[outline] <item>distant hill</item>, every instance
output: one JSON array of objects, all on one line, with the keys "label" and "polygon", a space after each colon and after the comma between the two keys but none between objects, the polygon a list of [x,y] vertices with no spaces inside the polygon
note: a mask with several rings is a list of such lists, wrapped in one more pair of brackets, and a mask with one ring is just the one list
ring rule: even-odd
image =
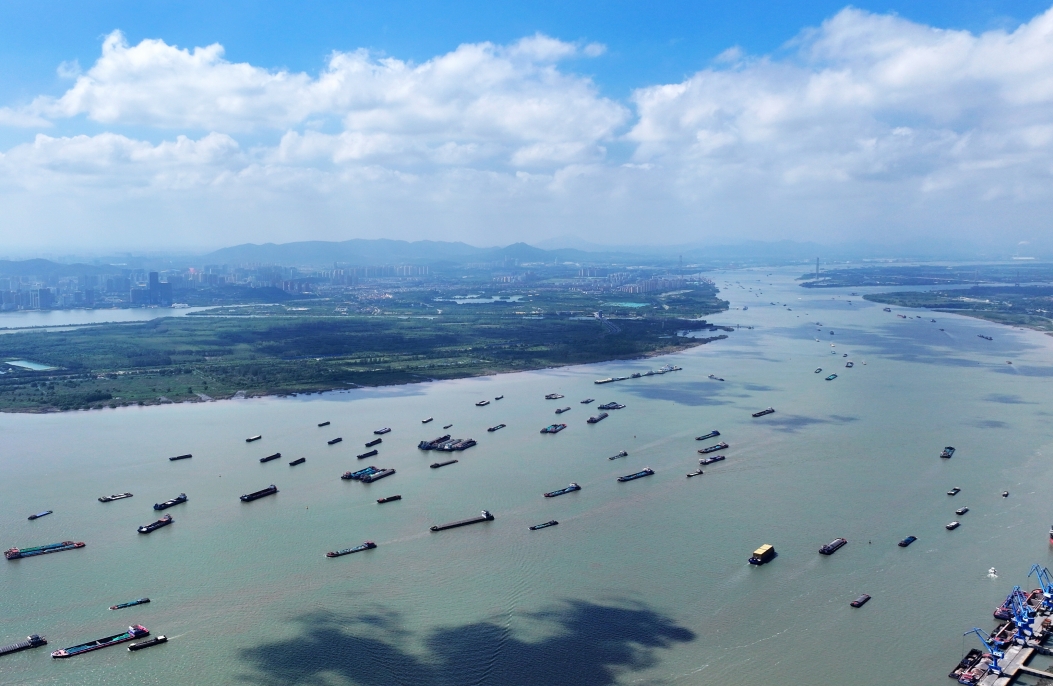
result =
[{"label": "distant hill", "polygon": [[0,260],[0,276],[51,277],[74,277],[84,275],[96,275],[107,271],[99,267],[85,264],[63,264],[44,259],[31,259],[22,261]]}]

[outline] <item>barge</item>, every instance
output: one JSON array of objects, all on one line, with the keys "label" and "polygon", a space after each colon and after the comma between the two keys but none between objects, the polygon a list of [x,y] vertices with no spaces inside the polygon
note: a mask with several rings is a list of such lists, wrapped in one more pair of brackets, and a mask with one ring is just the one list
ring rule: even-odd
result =
[{"label": "barge", "polygon": [[41,512],[28,516],[27,520],[32,521],[53,513],[53,510],[48,510]]},{"label": "barge", "polygon": [[367,452],[357,455],[357,459],[363,459],[378,455],[378,450],[374,449]]},{"label": "barge", "polygon": [[158,529],[173,523],[174,520],[171,515],[166,515],[154,522],[147,525],[142,525],[137,528],[138,533],[143,534],[148,534]]},{"label": "barge", "polygon": [[476,407],[481,407],[486,406],[490,404],[490,400],[483,400],[475,403]]},{"label": "barge", "polygon": [[153,505],[153,509],[157,511],[163,510],[178,504],[184,503],[188,501],[188,497],[185,493],[181,493],[176,497],[165,501],[161,503],[157,503]]},{"label": "barge", "polygon": [[336,551],[326,552],[326,558],[333,558],[376,548],[378,546],[372,541],[365,541],[365,542],[357,546]]},{"label": "barge", "polygon": [[566,487],[550,492],[544,493],[544,497],[550,498],[581,490],[580,484],[573,482]]},{"label": "barge", "polygon": [[850,605],[855,608],[859,608],[866,604],[871,598],[871,596],[867,594],[862,594],[854,600],[850,602]]},{"label": "barge", "polygon": [[326,421],[322,422],[317,425],[319,428],[327,426],[328,426],[332,423],[329,421]]},{"label": "barge", "polygon": [[772,407],[768,407],[768,408],[752,414],[752,417],[756,418],[764,416],[770,414],[774,413],[775,411]]},{"label": "barge", "polygon": [[530,528],[528,529],[534,531],[558,525],[560,523],[556,520],[549,520],[549,521],[528,527]]},{"label": "barge", "polygon": [[487,431],[490,432],[495,432],[501,429],[506,427],[506,424],[501,423],[501,424],[496,425],[488,428]]},{"label": "barge", "polygon": [[66,541],[63,542],[27,548],[11,548],[4,552],[5,558],[9,560],[19,559],[54,553],[69,550],[83,548],[86,544],[82,542]]},{"label": "barge", "polygon": [[946,446],[943,450],[940,455],[941,458],[946,458],[948,459],[952,457],[956,450],[953,446]]},{"label": "barge", "polygon": [[116,610],[123,609],[149,603],[151,602],[149,598],[144,597],[139,599],[123,603],[120,603],[109,607],[110,610]]},{"label": "barge", "polygon": [[6,646],[0,647],[0,656],[38,647],[47,645],[47,639],[37,634],[32,634],[22,641]]},{"label": "barge", "polygon": [[399,493],[395,495],[377,499],[377,503],[380,504],[397,501],[402,499],[402,497]]},{"label": "barge", "polygon": [[431,469],[436,469],[445,466],[457,463],[460,461],[456,459],[433,463],[430,466]]},{"label": "barge", "polygon": [[383,435],[391,432],[391,428],[387,427],[383,427],[383,428],[376,430],[372,431],[376,435]]},{"label": "barge", "polygon": [[362,483],[371,483],[395,474],[397,470],[388,468],[378,470],[359,479]]},{"label": "barge", "polygon": [[114,494],[109,496],[105,496],[98,498],[98,501],[103,503],[110,502],[121,499],[133,497],[133,493],[126,492],[124,493]]},{"label": "barge", "polygon": [[954,496],[961,491],[961,487],[955,487],[953,488],[947,492],[947,495],[952,496]]},{"label": "barge", "polygon": [[702,471],[701,467],[696,470],[692,472],[687,473],[686,476],[689,478],[703,474],[703,469]]},{"label": "barge", "polygon": [[551,400],[560,399],[562,399],[564,396],[561,394],[556,393],[546,394],[545,399]]},{"label": "barge", "polygon": [[348,480],[359,480],[364,477],[379,471],[380,470],[376,467],[372,465],[354,472],[349,471],[344,473],[341,477],[341,479]]},{"label": "barge", "polygon": [[707,454],[715,452],[722,449],[726,449],[730,446],[726,442],[722,442],[696,451],[700,454]]},{"label": "barge", "polygon": [[565,424],[552,424],[540,430],[540,434],[555,434],[565,429],[568,426]]},{"label": "barge", "polygon": [[655,471],[648,467],[638,472],[616,478],[618,482],[626,482],[649,476],[654,475]]},{"label": "barge", "polygon": [[625,451],[623,450],[621,451],[615,455],[608,458],[608,460],[613,460],[625,457],[629,456],[627,455],[629,454]]},{"label": "barge", "polygon": [[306,457],[302,457],[297,459],[290,462],[289,461],[289,466],[296,466],[302,464],[306,462]]},{"label": "barge", "polygon": [[480,515],[475,517],[456,521],[440,525],[434,525],[429,529],[433,532],[436,532],[469,525],[488,521],[492,521],[496,518],[487,510],[482,510]]},{"label": "barge", "polygon": [[591,398],[587,398],[581,401],[580,400],[580,404],[589,404],[595,401],[595,399]]},{"label": "barge", "polygon": [[160,635],[151,638],[144,641],[130,644],[127,649],[130,651],[136,651],[155,646],[161,644],[166,643],[168,639],[165,635]]},{"label": "barge", "polygon": [[719,431],[713,429],[713,431],[695,438],[696,441],[701,441],[706,440],[717,437],[721,435]]},{"label": "barge", "polygon": [[279,459],[281,457],[281,453],[279,452],[259,459],[259,463],[264,463],[275,460]]},{"label": "barge", "polygon": [[555,411],[556,414],[562,414],[572,409],[569,405],[568,407],[560,408]]},{"label": "barge", "polygon": [[278,490],[276,486],[272,484],[267,488],[254,492],[240,496],[240,500],[244,502],[249,502],[278,493]]},{"label": "barge", "polygon": [[604,410],[612,410],[625,409],[626,405],[615,402],[610,402],[598,406],[599,409]]},{"label": "barge", "polygon": [[185,454],[183,455],[168,457],[169,461],[176,461],[188,459],[192,458],[192,454]]},{"label": "barge", "polygon": [[369,448],[378,445],[382,443],[382,438],[379,438],[375,439],[365,443],[365,447]]},{"label": "barge", "polygon": [[261,439],[263,435],[256,435],[250,437],[244,440],[247,442],[247,443],[257,441]]},{"label": "barge", "polygon": [[598,415],[587,418],[587,423],[591,424],[595,424],[607,418],[609,415],[606,411]]},{"label": "barge", "polygon": [[699,462],[700,465],[707,465],[722,461],[726,459],[726,456],[722,455],[715,455],[710,457],[700,459]]},{"label": "barge", "polygon": [[899,547],[907,547],[917,540],[917,536],[910,535],[901,540],[898,544]]},{"label": "barge", "polygon": [[55,651],[51,654],[53,658],[67,658],[141,638],[149,635],[149,631],[143,625],[133,625],[125,632]]},{"label": "barge", "polygon": [[774,560],[777,554],[773,546],[769,544],[765,544],[754,551],[752,556],[748,560],[749,564],[760,566]]},{"label": "barge", "polygon": [[825,555],[831,555],[842,547],[847,544],[847,539],[839,537],[827,544],[822,546],[819,550],[819,553]]},{"label": "barge", "polygon": [[328,446],[329,445],[334,445],[339,443],[343,441],[342,437],[337,437],[327,441]]}]

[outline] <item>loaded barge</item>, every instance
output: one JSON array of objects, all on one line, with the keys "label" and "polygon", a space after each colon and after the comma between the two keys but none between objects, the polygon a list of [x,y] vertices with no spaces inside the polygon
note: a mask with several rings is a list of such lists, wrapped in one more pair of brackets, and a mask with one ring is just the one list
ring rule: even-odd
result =
[{"label": "loaded barge", "polygon": [[587,423],[591,424],[595,424],[607,418],[610,415],[606,412],[603,412],[598,415],[587,418]]},{"label": "loaded barge", "polygon": [[768,408],[752,414],[752,417],[756,418],[764,416],[770,414],[774,413],[775,411],[772,407],[768,407]]},{"label": "loaded barge", "polygon": [[397,470],[388,468],[389,469],[381,469],[359,478],[362,483],[371,483],[395,474]]},{"label": "loaded barge", "polygon": [[110,502],[117,500],[122,499],[133,497],[132,493],[125,492],[108,496],[99,497],[98,501],[103,503]]},{"label": "loaded barge", "polygon": [[377,545],[372,541],[367,541],[362,544],[349,548],[336,551],[327,552],[325,557],[332,558],[377,548]]},{"label": "loaded barge", "polygon": [[373,449],[362,454],[356,455],[357,459],[363,459],[378,455],[379,451],[377,449]]},{"label": "loaded barge", "polygon": [[188,501],[188,496],[184,493],[182,493],[178,496],[160,503],[153,504],[153,509],[157,511],[163,510],[178,504],[184,503]]},{"label": "loaded barge", "polygon": [[819,549],[819,553],[825,555],[831,555],[848,543],[845,538],[836,538],[828,544],[824,545]]},{"label": "loaded barge", "polygon": [[713,431],[695,438],[696,441],[701,441],[706,440],[717,437],[721,435],[719,431],[713,429]]},{"label": "loaded barge", "polygon": [[192,458],[192,454],[178,455],[180,456],[168,457],[169,461],[176,461],[188,459]]},{"label": "loaded barge", "polygon": [[255,492],[254,492],[240,496],[240,500],[244,502],[248,502],[278,493],[278,488],[273,484],[266,488]]},{"label": "loaded barge", "polygon": [[11,548],[4,552],[5,558],[11,560],[25,558],[69,550],[83,548],[86,544],[82,542],[66,541],[63,542],[21,549],[19,548]]},{"label": "loaded barge", "polygon": [[487,510],[482,510],[480,515],[475,517],[456,521],[440,525],[434,525],[429,529],[433,532],[436,532],[488,521],[492,521],[496,518]]},{"label": "loaded barge", "polygon": [[715,452],[721,450],[726,449],[730,446],[726,442],[722,442],[696,451],[700,454],[707,454]]},{"label": "loaded barge", "polygon": [[654,475],[655,471],[650,468],[646,468],[638,472],[628,475],[618,477],[616,481],[622,482],[626,482],[649,476]]},{"label": "loaded barge", "polygon": [[574,482],[571,482],[567,487],[550,492],[545,493],[543,497],[549,498],[556,497],[568,493],[581,490],[581,486]]},{"label": "loaded barge", "polygon": [[128,631],[56,651],[52,653],[52,658],[66,658],[144,637],[149,635],[149,631],[142,625],[129,626]]},{"label": "loaded barge", "polygon": [[433,463],[430,466],[431,469],[436,469],[445,466],[457,463],[460,461],[456,459]]},{"label": "loaded barge", "polygon": [[109,607],[110,610],[117,610],[149,603],[151,602],[149,598],[141,598],[136,600],[117,604]]},{"label": "loaded barge", "polygon": [[38,647],[47,645],[47,640],[43,637],[36,634],[32,634],[25,640],[6,646],[0,647],[0,656]]},{"label": "loaded barge", "polygon": [[128,646],[128,651],[137,651],[167,642],[168,638],[164,635],[160,635],[141,642],[133,643]]},{"label": "loaded barge", "polygon": [[281,458],[281,453],[279,452],[259,459],[259,463],[264,463],[275,460]]},{"label": "loaded barge", "polygon": [[166,515],[158,520],[147,525],[142,525],[137,528],[138,533],[143,534],[148,534],[158,529],[173,523],[173,519],[171,515]]}]

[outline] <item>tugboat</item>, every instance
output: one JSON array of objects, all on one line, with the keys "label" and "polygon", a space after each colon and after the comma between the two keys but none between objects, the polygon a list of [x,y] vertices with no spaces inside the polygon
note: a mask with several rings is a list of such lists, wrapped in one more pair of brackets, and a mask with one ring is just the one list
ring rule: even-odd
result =
[{"label": "tugboat", "polygon": [[117,610],[149,603],[151,602],[149,598],[141,598],[139,599],[114,605],[109,607],[110,610]]},{"label": "tugboat", "polygon": [[26,519],[31,521],[45,516],[53,513],[53,510],[47,510],[42,512],[31,515]]},{"label": "tugboat", "polygon": [[956,515],[963,515],[969,511],[969,507],[964,507],[957,509],[955,512]]},{"label": "tugboat", "polygon": [[959,527],[960,526],[960,522],[956,521],[952,521],[945,526],[945,528],[949,530],[953,530]]},{"label": "tugboat", "polygon": [[560,523],[556,520],[552,520],[535,525],[529,527],[529,529],[534,531],[558,525]]},{"label": "tugboat", "polygon": [[159,635],[144,641],[130,644],[128,647],[128,651],[137,651],[167,642],[168,638],[164,635]]},{"label": "tugboat", "polygon": [[700,465],[707,465],[722,461],[726,459],[726,456],[722,455],[716,455],[698,460]]},{"label": "tugboat", "polygon": [[506,427],[506,425],[502,423],[488,428],[487,431],[490,432],[495,432],[501,429]]},{"label": "tugboat", "polygon": [[560,408],[555,411],[556,414],[561,414],[571,410],[571,406],[570,408],[569,406],[564,408]]},{"label": "tugboat", "polygon": [[719,450],[726,449],[730,447],[726,442],[722,442],[696,451],[700,454],[707,454],[715,452]]},{"label": "tugboat", "polygon": [[244,502],[248,502],[271,495],[278,493],[278,490],[276,486],[272,484],[267,488],[251,493],[240,496],[240,500]]},{"label": "tugboat", "polygon": [[855,608],[859,608],[866,604],[871,598],[871,596],[867,594],[863,594],[853,601],[851,601],[850,605]]},{"label": "tugboat", "polygon": [[714,430],[706,434],[696,437],[695,440],[698,441],[706,440],[720,436],[720,431]]},{"label": "tugboat", "polygon": [[166,509],[175,505],[187,502],[188,498],[185,493],[181,493],[179,496],[160,503],[154,504],[153,509],[158,511]]},{"label": "tugboat", "polygon": [[898,547],[907,547],[917,540],[917,537],[910,535],[905,538],[898,543]]},{"label": "tugboat", "polygon": [[171,515],[166,515],[151,524],[139,526],[136,530],[141,534],[146,534],[168,525],[174,521]]},{"label": "tugboat", "polygon": [[[260,463],[264,463],[278,459],[282,456],[280,452],[259,459]],[[338,441],[342,439],[340,439],[334,439]],[[330,441],[330,445],[334,442]]]},{"label": "tugboat", "polygon": [[847,540],[843,538],[836,538],[828,544],[822,546],[819,550],[820,554],[827,555],[831,555],[842,547],[847,544]]},{"label": "tugboat", "polygon": [[372,431],[376,435],[383,435],[391,432],[391,428],[387,427],[386,427],[376,430]]},{"label": "tugboat", "polygon": [[126,632],[55,651],[51,654],[53,658],[66,658],[144,637],[149,635],[149,631],[142,625],[131,625]]},{"label": "tugboat", "polygon": [[603,412],[598,415],[590,417],[585,421],[590,424],[595,424],[607,418],[609,415],[607,412]]},{"label": "tugboat", "polygon": [[650,468],[646,468],[638,472],[629,475],[621,476],[616,479],[620,482],[626,482],[649,476],[654,475],[655,471]]},{"label": "tugboat", "polygon": [[109,496],[105,496],[98,498],[98,501],[104,503],[126,498],[130,498],[134,495],[132,493],[124,492],[126,493],[114,494]]},{"label": "tugboat", "polygon": [[377,503],[380,504],[397,501],[402,499],[402,497],[399,493],[395,495],[381,498],[377,499]]},{"label": "tugboat", "polygon": [[36,556],[69,550],[83,548],[86,544],[82,542],[65,541],[63,542],[21,549],[17,548],[11,548],[4,552],[5,559],[12,560]]},{"label": "tugboat", "polygon": [[777,554],[773,546],[769,544],[765,544],[754,551],[752,556],[748,560],[749,564],[760,566],[774,560]]},{"label": "tugboat", "polygon": [[555,497],[569,493],[581,490],[581,486],[574,482],[572,482],[567,487],[550,492],[545,493],[543,497],[550,498]]},{"label": "tugboat", "polygon": [[433,532],[436,532],[488,521],[492,521],[496,518],[488,510],[482,510],[479,516],[440,525],[434,525],[429,529]]},{"label": "tugboat", "polygon": [[555,434],[561,431],[568,426],[565,424],[552,424],[542,429],[539,433],[546,434]]},{"label": "tugboat", "polygon": [[555,399],[560,399],[565,397],[561,394],[556,393],[546,394],[545,398],[550,400]]},{"label": "tugboat", "polygon": [[486,406],[490,404],[490,401],[486,400],[482,400],[475,403],[476,406],[481,407]]},{"label": "tugboat", "polygon": [[46,645],[48,643],[45,638],[37,634],[33,634],[28,636],[26,640],[9,645],[0,647],[0,656],[9,654]]},{"label": "tugboat", "polygon": [[621,451],[615,455],[608,458],[608,460],[613,460],[628,456],[628,453],[623,450]]},{"label": "tugboat", "polygon": [[952,496],[954,496],[961,491],[961,487],[955,487],[953,488],[947,492],[947,495]]},{"label": "tugboat", "polygon": [[774,413],[775,411],[771,406],[763,410],[752,414],[753,417],[756,418],[770,414]]},{"label": "tugboat", "polygon": [[372,541],[367,541],[354,547],[326,553],[326,557],[332,558],[376,548],[378,546]]},{"label": "tugboat", "polygon": [[591,398],[587,398],[581,401],[580,400],[580,404],[589,404],[595,401],[595,399]]},{"label": "tugboat", "polygon": [[943,450],[940,455],[941,458],[951,458],[957,449],[951,446],[946,446]]}]

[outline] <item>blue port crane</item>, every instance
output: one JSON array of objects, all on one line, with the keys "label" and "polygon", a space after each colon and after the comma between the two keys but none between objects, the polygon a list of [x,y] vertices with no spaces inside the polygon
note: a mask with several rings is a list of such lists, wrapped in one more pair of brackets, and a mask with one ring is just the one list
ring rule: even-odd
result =
[{"label": "blue port crane", "polygon": [[1042,603],[1043,608],[1047,610],[1053,608],[1053,579],[1048,568],[1043,567],[1036,563],[1032,565],[1028,577],[1035,575],[1042,589],[1044,597]]},{"label": "blue port crane", "polygon": [[997,644],[990,641],[991,636],[979,628],[975,627],[962,635],[965,636],[972,634],[976,634],[988,653],[992,656],[993,660],[991,669],[996,672],[1001,673],[1001,667],[998,661],[1004,658],[1004,653]]},{"label": "blue port crane", "polygon": [[1016,587],[1010,597],[1011,601],[1010,609],[1012,614],[1012,621],[1014,625],[1014,640],[1022,645],[1026,645],[1028,637],[1033,637],[1033,632],[1031,626],[1031,622],[1035,614],[1035,609],[1026,603],[1027,595],[1019,591],[1019,587]]}]

